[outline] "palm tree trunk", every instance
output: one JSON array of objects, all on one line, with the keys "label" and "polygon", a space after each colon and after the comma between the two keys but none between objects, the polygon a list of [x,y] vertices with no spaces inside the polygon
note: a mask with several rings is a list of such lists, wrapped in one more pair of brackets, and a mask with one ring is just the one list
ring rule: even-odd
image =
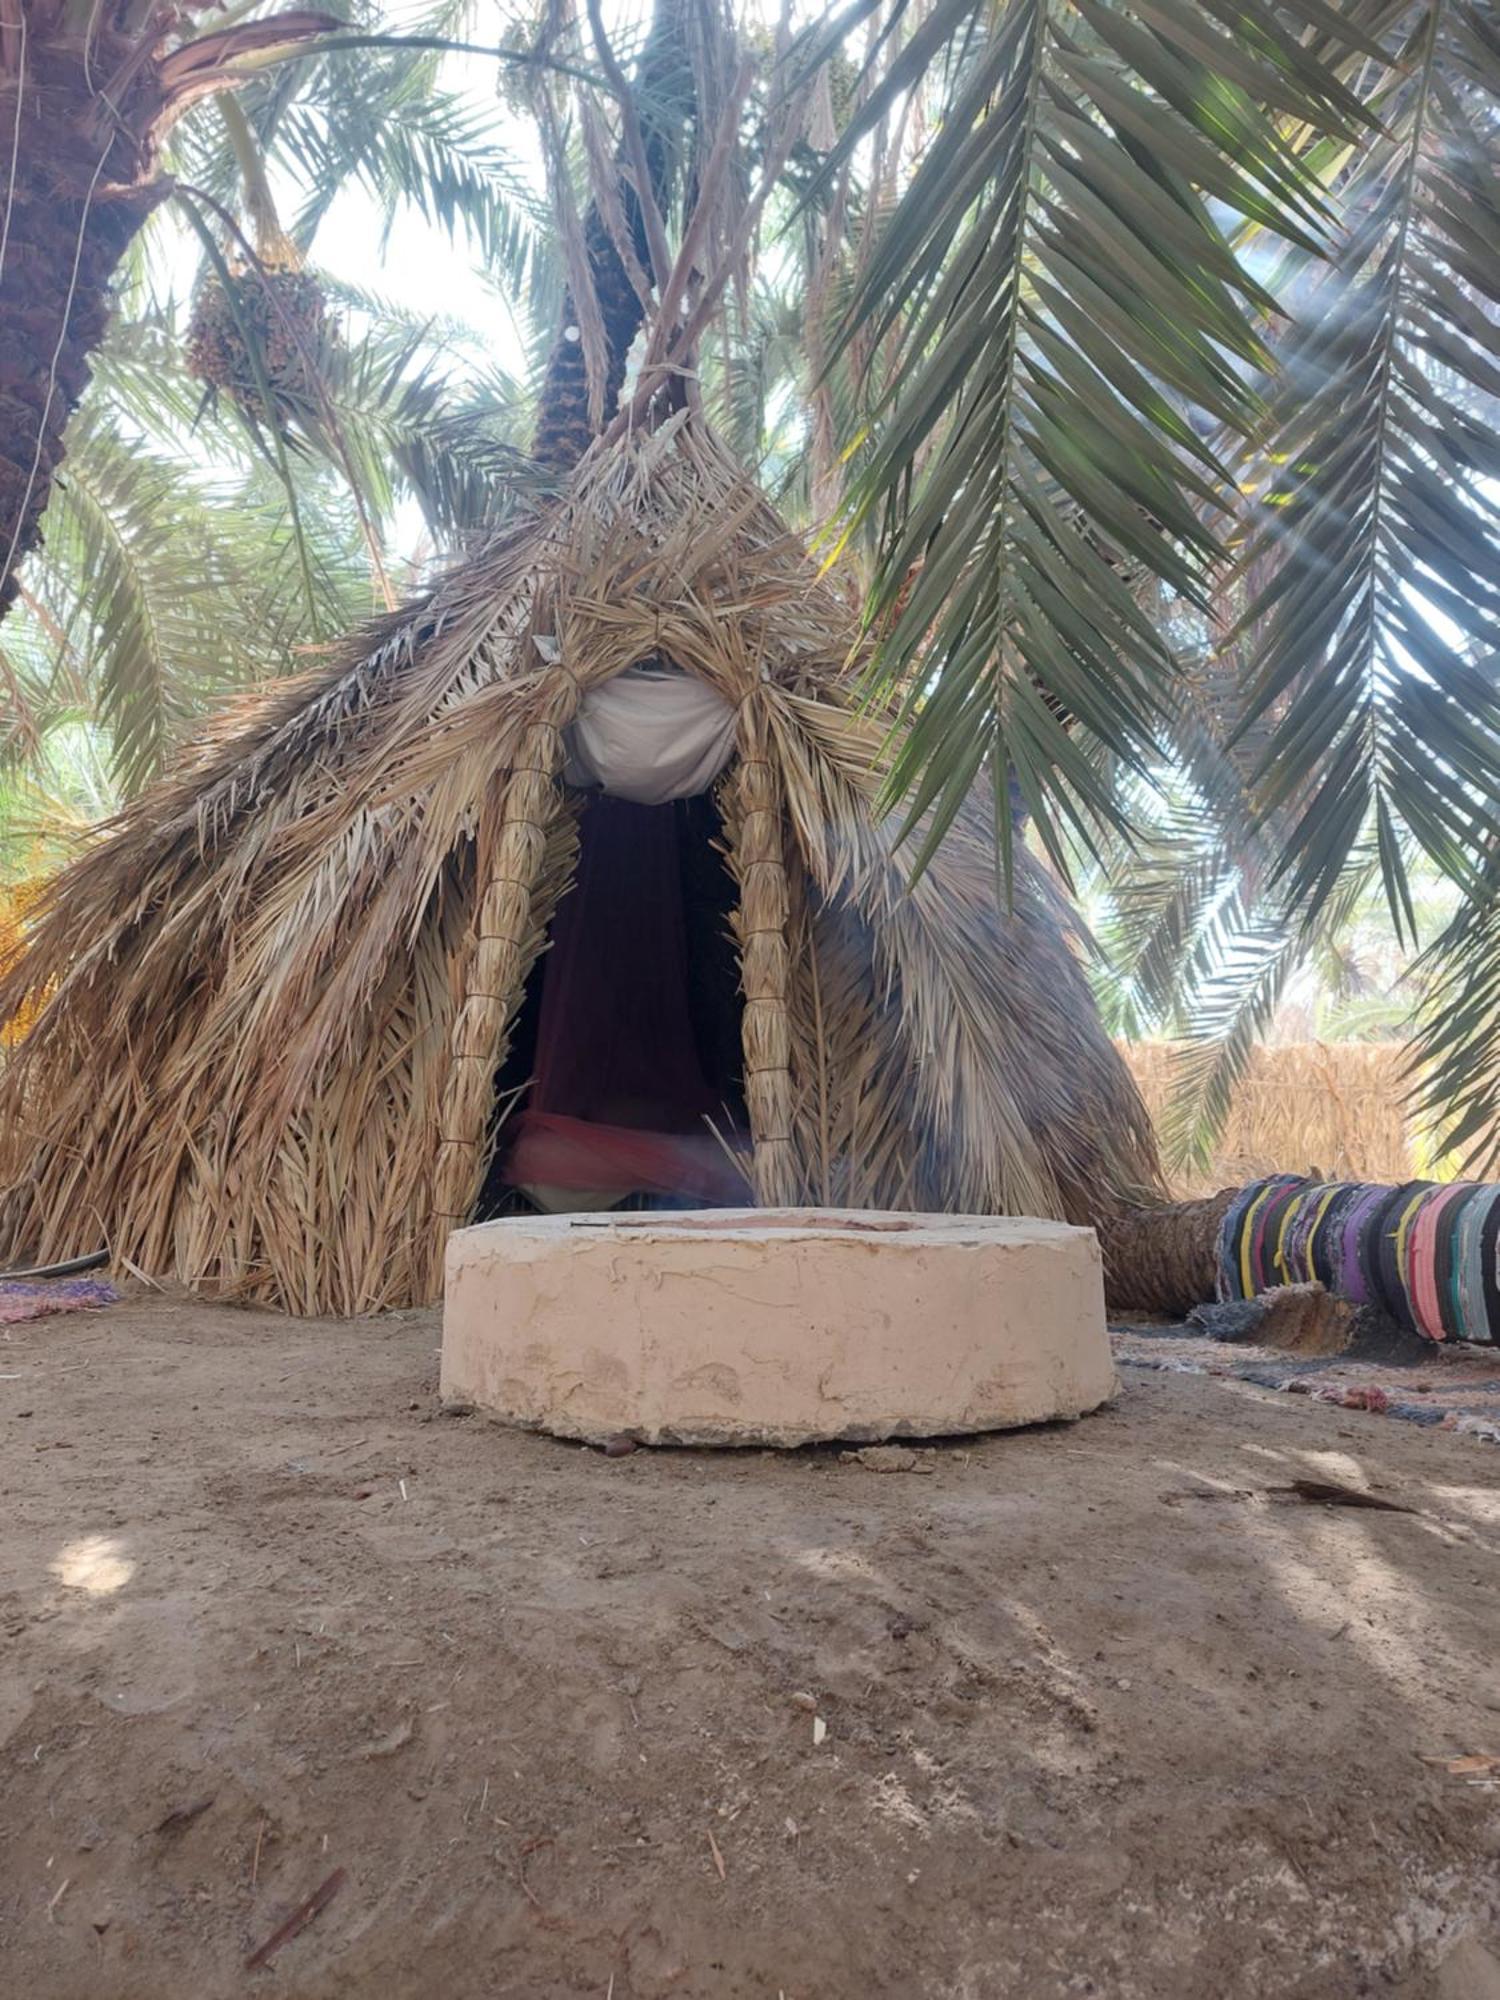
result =
[{"label": "palm tree trunk", "polygon": [[[659,210],[665,208],[672,167],[694,106],[694,82],[680,0],[657,0],[651,31],[641,53],[634,86],[653,198]],[[572,291],[564,297],[561,324],[548,359],[532,455],[546,465],[567,470],[578,463],[592,440],[586,363]],[[597,197],[590,205],[584,224],[584,245],[606,341],[603,423],[607,424],[616,411],[630,348],[643,322],[644,310]],[[654,270],[642,203],[627,170],[627,153],[623,139],[616,151],[619,202],[637,265],[660,289],[668,274]]]},{"label": "palm tree trunk", "polygon": [[64,7],[59,0],[0,0],[0,617],[15,599],[20,562],[40,539],[40,523],[63,453],[63,430],[89,378],[91,359],[109,320],[114,273],[147,216],[173,189],[156,171],[159,139],[180,107],[233,81],[228,67],[238,55],[308,41],[339,23],[307,10],[258,19],[170,48],[187,8],[142,10],[137,34],[110,26],[104,9]]},{"label": "palm tree trunk", "polygon": [[1218,1232],[1224,1216],[1238,1189],[1229,1188],[1203,1199],[1134,1209],[1097,1226],[1104,1258],[1107,1303],[1112,1312],[1143,1312],[1178,1317],[1216,1297]]},{"label": "palm tree trunk", "polygon": [[155,93],[128,86],[118,121],[105,118],[98,86],[130,53],[114,36],[95,37],[87,75],[80,46],[43,39],[44,10],[22,2],[21,23],[31,37],[0,61],[0,615],[15,598],[20,560],[39,540],[39,527],[62,450],[62,431],[88,379],[90,356],[108,323],[111,279],[133,236],[167,187],[150,181],[145,148],[131,128],[143,107],[149,128]]}]

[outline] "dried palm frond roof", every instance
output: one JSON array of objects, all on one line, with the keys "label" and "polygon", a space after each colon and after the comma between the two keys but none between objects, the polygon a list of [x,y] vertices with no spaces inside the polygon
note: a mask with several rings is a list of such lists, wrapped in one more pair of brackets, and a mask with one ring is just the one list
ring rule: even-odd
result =
[{"label": "dried palm frond roof", "polygon": [[539,499],[411,607],[370,629],[338,660],[228,712],[172,777],[129,809],[53,887],[0,991],[0,1020],[51,992],[33,1031],[0,1079],[0,1256],[50,1258],[99,1241],[141,1269],[306,1312],[360,1310],[434,1295],[446,1230],[470,1211],[492,1142],[493,1080],[525,982],[574,865],[577,799],[561,783],[561,732],[590,687],[651,656],[703,677],[737,708],[739,754],[719,786],[729,865],[738,882],[747,1090],[761,1198],[1093,1217],[1157,1182],[1150,1128],[1128,1075],[1097,1021],[1059,900],[1037,868],[1021,868],[1010,913],[996,906],[993,835],[977,799],[917,883],[874,808],[881,730],[856,707],[849,609],[745,473],[703,426],[682,413],[655,429],[601,440],[556,499]]}]

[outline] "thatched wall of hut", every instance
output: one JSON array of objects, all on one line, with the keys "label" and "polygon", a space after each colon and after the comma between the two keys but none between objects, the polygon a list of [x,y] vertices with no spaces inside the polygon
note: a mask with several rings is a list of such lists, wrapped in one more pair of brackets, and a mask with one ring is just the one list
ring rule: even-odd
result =
[{"label": "thatched wall of hut", "polygon": [[1059,899],[1039,869],[1022,862],[1010,910],[998,903],[992,830],[978,798],[919,881],[876,810],[883,726],[859,711],[849,609],[736,462],[682,413],[656,429],[598,443],[557,497],[536,500],[416,604],[360,637],[345,657],[226,716],[166,782],[134,806],[53,886],[0,990],[0,1020],[46,1000],[0,1083],[0,1258],[55,1259],[106,1242],[122,1264],[299,1312],[353,1312],[433,1297],[447,1231],[470,1215],[495,1143],[495,1085],[525,986],[575,864],[577,799],[562,780],[565,731],[591,689],[650,657],[708,682],[736,711],[736,753],[718,784],[743,988],[744,1082],[758,1198],[1096,1218],[1158,1185],[1151,1127],[1124,1065],[1098,1024]]}]

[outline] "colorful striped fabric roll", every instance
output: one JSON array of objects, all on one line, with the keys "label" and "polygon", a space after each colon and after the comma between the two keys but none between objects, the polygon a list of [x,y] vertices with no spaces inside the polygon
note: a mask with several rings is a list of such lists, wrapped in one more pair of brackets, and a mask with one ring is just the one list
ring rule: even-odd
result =
[{"label": "colorful striped fabric roll", "polygon": [[1378,1307],[1403,1326],[1429,1340],[1500,1344],[1500,1186],[1467,1182],[1437,1184],[1418,1180],[1398,1186],[1322,1182],[1281,1174],[1252,1184],[1238,1192],[1220,1227],[1217,1292],[1221,1300],[1244,1300],[1281,1285],[1318,1282],[1339,1296]]}]

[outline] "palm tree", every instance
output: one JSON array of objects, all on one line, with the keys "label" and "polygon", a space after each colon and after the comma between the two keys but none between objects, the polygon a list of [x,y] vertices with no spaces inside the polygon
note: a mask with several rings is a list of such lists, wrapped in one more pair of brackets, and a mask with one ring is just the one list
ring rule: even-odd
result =
[{"label": "palm tree", "polygon": [[[494,519],[529,427],[534,393],[500,373],[469,329],[336,284],[307,261],[339,192],[355,183],[388,222],[404,207],[473,244],[513,292],[532,293],[551,317],[558,286],[536,197],[516,171],[504,131],[445,82],[442,65],[467,9],[439,0],[396,36],[300,34],[331,17],[283,14],[231,42],[158,37],[152,59],[162,71],[148,180],[132,190],[101,178],[94,206],[39,210],[33,197],[53,168],[36,157],[27,76],[35,83],[40,13],[30,6],[20,20],[19,87],[11,99],[0,64],[0,127],[14,185],[0,238],[0,314],[11,304],[46,336],[0,359],[0,423],[13,418],[27,518],[0,518],[0,610],[11,610],[0,645],[8,826],[66,782],[77,761],[57,746],[85,744],[91,790],[102,771],[111,797],[129,797],[157,774],[208,706],[260,678],[289,671],[372,609],[371,584],[390,602],[388,529],[397,502],[417,501],[435,550]],[[76,297],[49,407],[44,365],[64,321],[64,290],[44,287],[28,235],[41,225],[100,228],[129,214],[122,255],[87,315]],[[229,325],[239,378],[207,401],[190,365],[197,314],[229,290],[244,326]],[[289,271],[318,305],[306,339],[262,408],[266,337],[281,334]],[[207,247],[191,320],[161,289],[159,272],[176,264],[190,227]],[[94,9],[87,65],[102,117],[109,107]],[[284,231],[269,191],[273,171],[295,205]],[[208,114],[177,119],[214,81],[222,85]],[[94,377],[61,440],[73,382]],[[69,23],[55,8],[46,21],[54,44],[65,44]],[[84,353],[78,338],[113,312],[100,338]],[[2,126],[10,102],[22,105],[22,124]],[[0,501],[14,488],[0,454]],[[38,450],[38,408],[51,426]],[[525,54],[495,51],[523,70]]]},{"label": "palm tree", "polygon": [[393,538],[399,510],[416,505],[429,546],[445,550],[497,520],[533,419],[534,399],[489,363],[481,336],[456,325],[419,321],[377,298],[329,288],[342,330],[316,354],[316,393],[287,394],[279,414],[288,451],[280,459],[229,397],[204,409],[201,385],[189,372],[181,302],[142,303],[137,286],[126,287],[119,315],[94,354],[94,376],[68,432],[68,465],[55,483],[42,540],[19,576],[19,597],[0,635],[5,730],[0,740],[0,830],[9,835],[37,820],[50,795],[68,820],[82,759],[97,818],[154,780],[208,713],[238,692],[300,668],[383,602],[382,575],[404,583],[412,552]]},{"label": "palm tree", "polygon": [[246,73],[241,66],[293,45],[306,45],[339,23],[321,11],[291,10],[189,37],[189,24],[207,5],[154,6],[147,0],[123,0],[101,7],[84,0],[20,0],[0,24],[0,614],[16,596],[18,560],[34,545],[62,451],[64,426],[87,381],[91,358],[108,324],[112,276],[144,221],[172,188],[160,170],[162,144],[174,120],[195,100],[233,86]]}]

